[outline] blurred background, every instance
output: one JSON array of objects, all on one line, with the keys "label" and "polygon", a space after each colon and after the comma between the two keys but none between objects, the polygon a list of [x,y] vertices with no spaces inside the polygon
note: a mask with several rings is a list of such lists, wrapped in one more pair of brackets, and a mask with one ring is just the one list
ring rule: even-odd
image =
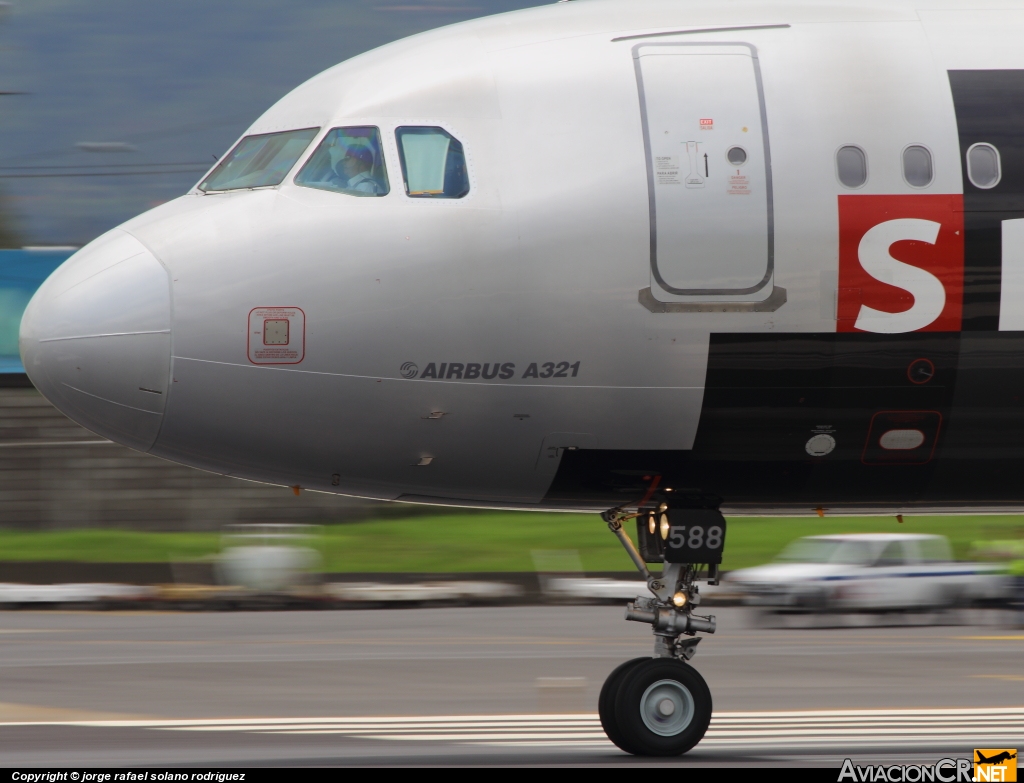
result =
[{"label": "blurred background", "polygon": [[[539,4],[533,0],[237,0],[140,3],[129,0],[17,0],[0,3],[0,583],[15,585],[62,583],[172,585],[177,589],[232,585],[259,593],[297,591],[308,598],[325,583],[350,582],[330,595],[338,601],[429,600],[622,599],[636,588],[627,559],[596,516],[459,512],[350,499],[249,483],[177,466],[99,439],[66,419],[32,389],[18,358],[17,335],[22,309],[43,279],[78,247],[133,216],[187,191],[265,109],[298,84],[346,58],[401,37],[462,20]],[[725,569],[734,570],[770,561],[794,538],[821,533],[914,532],[947,536],[955,558],[983,558],[1011,569],[1022,524],[1018,518],[818,519],[731,519]],[[53,599],[55,594],[27,593],[19,588],[10,594],[22,601]],[[472,590],[452,587],[452,580],[481,575]],[[387,573],[391,588],[376,589],[373,576]],[[421,586],[395,593],[395,580]],[[79,590],[83,601],[97,593]]]},{"label": "blurred background", "polygon": [[128,0],[16,0],[0,4],[0,190],[5,195],[0,212],[0,241],[6,248],[27,245],[81,245],[142,211],[186,192],[259,115],[287,92],[323,70],[364,51],[419,32],[474,17],[540,4],[524,0],[295,0],[286,3],[273,0],[182,0],[172,3],[139,3]]}]

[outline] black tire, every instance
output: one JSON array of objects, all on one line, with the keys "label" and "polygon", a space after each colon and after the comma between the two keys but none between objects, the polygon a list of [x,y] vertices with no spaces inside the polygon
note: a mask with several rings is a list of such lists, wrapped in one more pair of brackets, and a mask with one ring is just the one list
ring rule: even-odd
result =
[{"label": "black tire", "polygon": [[[615,704],[616,722],[625,742],[619,746],[636,755],[659,756],[675,756],[687,752],[702,739],[709,725],[712,712],[712,701],[710,691],[702,676],[691,666],[674,659],[652,659],[627,671],[619,688]],[[667,717],[661,710],[662,703],[673,710]]]},{"label": "black tire", "polygon": [[631,669],[639,665],[652,660],[649,656],[630,660],[617,667],[608,677],[605,681],[600,692],[598,705],[600,721],[607,736],[616,746],[628,753],[636,753],[626,743],[619,728],[615,710],[616,698],[620,687],[625,677]]}]

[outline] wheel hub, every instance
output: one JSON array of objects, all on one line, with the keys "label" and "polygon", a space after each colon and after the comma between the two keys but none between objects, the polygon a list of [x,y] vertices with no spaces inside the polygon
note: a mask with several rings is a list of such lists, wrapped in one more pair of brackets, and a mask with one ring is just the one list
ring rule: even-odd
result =
[{"label": "wheel hub", "polygon": [[641,700],[640,709],[642,720],[649,730],[658,735],[667,737],[676,735],[683,731],[692,721],[695,710],[693,697],[687,688],[679,682],[665,679],[657,681],[647,688]]}]

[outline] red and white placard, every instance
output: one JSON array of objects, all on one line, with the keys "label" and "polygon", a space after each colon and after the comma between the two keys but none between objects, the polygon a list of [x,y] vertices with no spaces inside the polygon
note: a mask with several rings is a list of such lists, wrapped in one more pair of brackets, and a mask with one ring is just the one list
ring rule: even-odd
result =
[{"label": "red and white placard", "polygon": [[298,364],[304,359],[305,317],[303,310],[296,307],[259,307],[250,311],[248,321],[248,359],[253,364]]}]

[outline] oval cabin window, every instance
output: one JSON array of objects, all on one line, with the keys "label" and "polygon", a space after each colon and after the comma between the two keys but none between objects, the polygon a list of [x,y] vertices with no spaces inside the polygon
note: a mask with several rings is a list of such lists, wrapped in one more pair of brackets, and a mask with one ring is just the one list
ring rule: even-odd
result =
[{"label": "oval cabin window", "polygon": [[972,185],[980,189],[990,189],[996,186],[1001,178],[1001,159],[997,148],[987,143],[977,143],[970,146],[966,154],[968,178]]},{"label": "oval cabin window", "polygon": [[863,150],[856,146],[848,145],[840,148],[836,154],[836,173],[841,184],[848,188],[858,188],[864,185],[867,179],[867,171],[866,156]]},{"label": "oval cabin window", "polygon": [[923,188],[931,184],[933,177],[932,155],[926,147],[919,145],[910,145],[904,149],[902,159],[904,180],[912,187]]}]

